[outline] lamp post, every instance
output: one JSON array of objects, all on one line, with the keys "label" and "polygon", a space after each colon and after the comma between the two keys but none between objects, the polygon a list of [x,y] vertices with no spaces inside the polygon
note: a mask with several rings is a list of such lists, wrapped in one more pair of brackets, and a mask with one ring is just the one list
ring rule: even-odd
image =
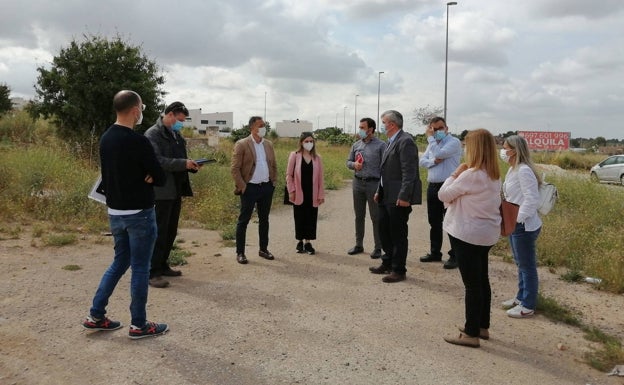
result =
[{"label": "lamp post", "polygon": [[356,94],[355,96],[355,100],[354,117],[354,133],[357,133],[357,126],[358,128],[357,121],[357,99],[359,95],[360,94]]},{"label": "lamp post", "polygon": [[448,37],[449,11],[449,7],[453,5],[457,5],[457,2],[447,2],[447,7],[446,14],[447,18],[446,23],[446,37],[445,52],[446,50],[445,57],[445,71],[444,94],[444,107],[443,116],[446,122],[447,104],[447,86],[448,64]]},{"label": "lamp post", "polygon": [[343,114],[343,132],[345,132],[346,124],[346,109],[349,107],[345,106],[344,105]]},{"label": "lamp post", "polygon": [[336,130],[337,129],[337,125],[338,113],[336,113],[335,126]]},{"label": "lamp post", "polygon": [[264,114],[263,119],[266,123],[266,105],[267,97],[267,93],[265,90],[264,106]]},{"label": "lamp post", "polygon": [[377,127],[379,127],[378,123],[379,119],[380,109],[380,82],[381,74],[385,73],[383,72],[385,71],[379,71],[378,73],[379,77],[378,86],[378,110],[376,122]]}]

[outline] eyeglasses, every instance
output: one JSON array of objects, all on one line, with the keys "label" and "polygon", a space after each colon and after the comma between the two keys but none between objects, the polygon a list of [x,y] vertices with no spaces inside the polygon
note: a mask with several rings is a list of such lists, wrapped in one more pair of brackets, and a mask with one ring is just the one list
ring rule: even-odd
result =
[{"label": "eyeglasses", "polygon": [[146,105],[145,104],[141,104],[141,111],[144,111],[146,107]]}]

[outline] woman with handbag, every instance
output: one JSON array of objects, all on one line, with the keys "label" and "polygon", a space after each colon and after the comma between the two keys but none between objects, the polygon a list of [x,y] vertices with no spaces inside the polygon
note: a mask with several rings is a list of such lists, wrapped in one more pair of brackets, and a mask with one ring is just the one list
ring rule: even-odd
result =
[{"label": "woman with handbag", "polygon": [[296,248],[298,253],[316,254],[310,241],[316,239],[317,222],[319,205],[323,204],[325,196],[323,166],[321,158],[316,152],[315,145],[315,140],[311,132],[303,132],[299,139],[299,149],[295,152],[291,152],[289,156],[286,177],[286,186],[289,196],[288,200],[293,204],[293,210],[295,226],[295,237],[298,241]]},{"label": "woman with handbag", "polygon": [[500,206],[501,202],[500,193],[501,185],[495,138],[486,129],[477,129],[469,132],[465,138],[465,162],[460,165],[443,184],[438,193],[439,199],[448,207],[443,223],[443,229],[448,233],[452,248],[455,252],[460,272],[465,288],[465,324],[460,329],[459,337],[445,337],[445,341],[452,344],[474,347],[480,347],[479,338],[489,339],[491,296],[491,290],[488,273],[488,255],[491,248],[499,239],[501,228]]},{"label": "woman with handbag", "polygon": [[528,145],[525,139],[520,136],[514,135],[506,138],[500,151],[501,158],[511,166],[508,171],[503,186],[503,192],[506,200],[519,206],[515,229],[509,236],[509,241],[515,262],[518,267],[518,291],[515,297],[502,303],[503,307],[507,309],[508,316],[514,318],[525,318],[533,316],[537,305],[538,283],[536,248],[536,242],[541,230],[542,223],[537,210],[540,202],[539,187],[541,180],[531,159]]}]

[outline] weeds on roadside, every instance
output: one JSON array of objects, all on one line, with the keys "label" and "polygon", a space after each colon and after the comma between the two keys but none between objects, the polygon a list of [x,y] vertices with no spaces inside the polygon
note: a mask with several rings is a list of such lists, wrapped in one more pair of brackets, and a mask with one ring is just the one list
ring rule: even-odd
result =
[{"label": "weeds on roadside", "polygon": [[46,246],[50,246],[57,247],[69,245],[77,243],[77,238],[75,234],[51,234],[43,237],[43,244]]},{"label": "weeds on roadside", "polygon": [[176,241],[173,246],[170,254],[168,260],[169,265],[174,266],[182,266],[188,264],[187,258],[193,254],[191,252],[180,248],[178,243],[183,243],[183,241]]},{"label": "weeds on roadside", "polygon": [[603,372],[609,370],[614,366],[624,362],[624,351],[618,338],[607,334],[595,327],[584,324],[580,318],[568,309],[558,304],[556,300],[552,298],[543,296],[542,293],[538,293],[538,303],[537,310],[549,319],[579,328],[584,332],[584,337],[590,341],[600,343],[600,348],[594,349],[590,352],[586,353],[585,357],[589,365]]}]

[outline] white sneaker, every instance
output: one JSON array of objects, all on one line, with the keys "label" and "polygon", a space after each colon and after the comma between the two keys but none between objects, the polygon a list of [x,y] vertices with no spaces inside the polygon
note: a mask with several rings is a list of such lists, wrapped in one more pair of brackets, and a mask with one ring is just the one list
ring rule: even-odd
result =
[{"label": "white sneaker", "polygon": [[502,302],[501,304],[503,308],[507,310],[508,309],[515,307],[515,306],[520,304],[520,301],[516,298],[508,300]]},{"label": "white sneaker", "polygon": [[516,318],[526,318],[531,317],[535,314],[534,310],[526,308],[520,304],[512,308],[508,310],[507,309],[507,314],[509,317]]}]

